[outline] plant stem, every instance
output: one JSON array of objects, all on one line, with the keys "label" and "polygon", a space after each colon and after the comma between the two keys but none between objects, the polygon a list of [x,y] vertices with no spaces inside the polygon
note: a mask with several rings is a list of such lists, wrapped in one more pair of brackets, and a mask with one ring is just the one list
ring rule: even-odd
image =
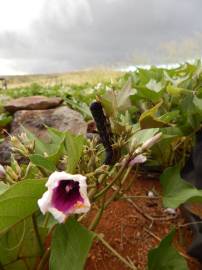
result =
[{"label": "plant stem", "polygon": [[[97,190],[97,187],[95,187],[91,189],[88,194],[89,199],[91,199],[93,197]],[[100,176],[98,182],[101,184],[107,176],[108,175],[104,174]]]},{"label": "plant stem", "polygon": [[111,251],[114,256],[115,256],[128,267],[133,270],[137,270],[137,268],[126,260],[126,259],[119,254],[115,249],[111,247],[107,241],[105,241],[103,237],[97,234],[96,233],[97,238],[101,241],[104,246]]},{"label": "plant stem", "polygon": [[106,208],[114,199],[115,201],[115,199],[120,192],[122,187],[122,186],[126,180],[129,174],[132,169],[132,167],[128,167],[125,174],[124,175],[124,176],[120,184],[113,194],[112,195],[105,204],[104,208]]},{"label": "plant stem", "polygon": [[47,227],[50,216],[50,213],[46,213],[43,224],[43,227],[47,228],[45,227]]},{"label": "plant stem", "polygon": [[[134,177],[135,178],[137,174],[138,169],[139,167],[137,163],[137,166],[133,177],[132,176],[131,179],[128,184],[126,188],[125,187],[124,192],[127,192],[131,187],[134,181],[134,179],[132,178]],[[129,173],[127,174],[129,174],[131,170],[129,170]],[[131,168],[132,170],[132,167]]]},{"label": "plant stem", "polygon": [[96,215],[92,222],[91,223],[88,229],[91,230],[95,230],[95,229],[99,222],[104,210],[104,203],[99,210],[98,210]]},{"label": "plant stem", "polygon": [[106,186],[99,192],[94,196],[94,200],[96,200],[101,196],[107,192],[116,182],[122,174],[128,165],[129,159],[125,162],[125,163],[120,169],[117,174],[114,178],[114,179],[111,183]]},{"label": "plant stem", "polygon": [[41,256],[44,252],[44,248],[39,232],[37,223],[35,214],[32,214],[32,219],[33,227],[37,242],[41,252]]},{"label": "plant stem", "polygon": [[49,258],[50,254],[50,248],[48,248],[45,252],[37,268],[37,270],[44,270],[45,268],[45,266]]},{"label": "plant stem", "polygon": [[123,178],[121,182],[121,185],[123,185],[128,176],[132,169],[132,166],[129,166],[126,171],[126,173],[125,173]]},{"label": "plant stem", "polygon": [[88,229],[91,230],[95,230],[96,226],[97,226],[102,216],[103,212],[105,208],[105,197],[107,196],[103,196],[102,201],[102,203],[100,208],[97,212]]}]

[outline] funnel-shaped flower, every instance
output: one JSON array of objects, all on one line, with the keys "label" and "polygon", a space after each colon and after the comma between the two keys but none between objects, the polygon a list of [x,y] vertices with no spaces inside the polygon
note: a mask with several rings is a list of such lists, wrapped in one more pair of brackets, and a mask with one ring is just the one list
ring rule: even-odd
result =
[{"label": "funnel-shaped flower", "polygon": [[87,212],[90,208],[90,204],[89,200],[87,196],[87,192],[86,177],[78,174],[74,175],[63,172],[53,172],[50,176],[46,184],[46,186],[48,189],[43,195],[41,199],[38,200],[38,204],[43,214],[50,212],[59,223],[63,223],[70,214],[78,214]]}]

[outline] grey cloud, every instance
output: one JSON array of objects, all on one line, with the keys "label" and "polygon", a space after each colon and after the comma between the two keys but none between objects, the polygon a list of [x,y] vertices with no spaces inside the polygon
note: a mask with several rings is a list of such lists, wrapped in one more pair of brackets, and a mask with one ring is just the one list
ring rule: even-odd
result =
[{"label": "grey cloud", "polygon": [[135,63],[143,61],[158,63],[167,60],[174,61],[170,58],[173,50],[176,61],[177,59],[201,56],[202,50],[198,45],[201,41],[202,26],[200,16],[202,5],[201,0],[140,0],[116,0],[112,1],[106,0],[77,0],[77,6],[71,0],[48,0],[45,4],[38,20],[33,23],[29,33],[22,34],[16,33],[4,33],[0,34],[0,58],[15,60],[16,69],[23,70],[28,73],[51,72],[58,72],[103,65],[113,65],[119,63]]}]

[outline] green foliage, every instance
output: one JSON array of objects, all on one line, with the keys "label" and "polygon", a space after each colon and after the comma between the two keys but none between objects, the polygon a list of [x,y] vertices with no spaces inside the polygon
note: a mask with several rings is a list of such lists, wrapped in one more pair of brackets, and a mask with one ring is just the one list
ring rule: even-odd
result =
[{"label": "green foliage", "polygon": [[11,124],[12,118],[12,116],[11,116],[6,113],[2,113],[1,115],[0,113],[0,127],[4,127],[8,125],[10,122]]},{"label": "green foliage", "polygon": [[149,251],[148,258],[148,270],[188,270],[188,267],[186,261],[177,251],[172,245],[172,241],[175,234],[175,230],[173,230],[162,240],[158,247]]},{"label": "green foliage", "polygon": [[[14,226],[0,237],[0,261],[6,270],[9,269],[21,270],[28,269],[24,262],[21,258],[25,258],[26,262],[30,269],[35,269],[37,258],[41,255],[41,251],[37,241],[33,227],[32,219],[29,217]],[[48,231],[44,228],[39,228],[39,233],[42,240],[43,241]]]},{"label": "green foliage", "polygon": [[9,187],[8,185],[2,182],[0,182],[0,195],[6,191]]},{"label": "green foliage", "polygon": [[51,160],[49,160],[46,158],[38,154],[32,154],[34,155],[30,155],[29,158],[32,163],[37,166],[48,171],[50,174],[51,172],[56,170],[56,168],[54,164]]},{"label": "green foliage", "polygon": [[176,208],[178,207],[185,202],[189,200],[189,201],[193,201],[202,202],[202,190],[198,190],[193,186],[189,183],[184,181],[180,176],[180,168],[177,166],[171,168],[167,168],[163,173],[160,178],[161,180],[161,184],[163,188],[163,201],[164,207],[172,208]]},{"label": "green foliage", "polygon": [[[29,87],[8,90],[6,94],[12,98],[35,95],[56,96],[63,98],[65,104],[80,112],[87,121],[92,118],[89,109],[90,103],[96,99],[101,102],[112,126],[114,145],[117,155],[123,159],[129,148],[130,153],[136,148],[159,132],[163,133],[160,140],[147,151],[147,166],[157,166],[161,169],[174,166],[165,170],[161,177],[161,181],[163,188],[163,202],[165,207],[175,208],[187,201],[202,201],[202,192],[183,180],[180,176],[180,170],[184,163],[187,155],[193,145],[195,132],[201,128],[202,116],[202,65],[199,61],[193,64],[186,63],[174,69],[167,69],[152,67],[148,70],[140,69],[134,72],[128,73],[113,82],[107,82],[96,85],[84,84],[80,86],[74,85],[58,85],[51,87],[34,84]],[[8,269],[22,269],[26,267],[17,259],[19,248],[22,252],[21,256],[39,256],[39,251],[36,239],[31,230],[30,216],[37,210],[37,201],[45,190],[45,180],[37,179],[43,176],[47,176],[56,170],[65,170],[70,173],[82,173],[90,175],[88,184],[99,189],[99,185],[105,192],[108,181],[102,181],[102,176],[106,176],[111,169],[116,171],[118,167],[110,168],[99,168],[104,149],[96,140],[88,141],[82,136],[77,136],[66,132],[62,132],[48,127],[49,144],[41,140],[24,128],[28,138],[23,144],[27,150],[25,157],[30,161],[29,166],[23,164],[15,170],[11,164],[9,183],[13,185],[13,180],[20,181],[10,187],[0,182],[0,230],[2,234],[0,250],[0,260],[5,264],[15,261]],[[51,247],[50,269],[65,269],[76,270],[83,269],[94,235],[85,229],[74,219],[69,219],[66,224],[57,225],[53,237]],[[171,245],[174,234],[172,231],[160,244],[158,248],[151,251],[148,256],[149,261],[148,266],[149,270],[173,269],[188,270],[184,260]],[[0,121],[0,128],[10,124],[11,117],[1,109]],[[47,230],[39,226],[39,233],[44,240],[44,232],[47,236]],[[35,258],[28,261],[29,268],[35,268]],[[92,198],[97,191],[93,189]],[[29,180],[29,176],[33,176],[33,180]]]},{"label": "green foliage", "polygon": [[47,128],[49,136],[50,143],[46,143],[39,139],[32,133],[28,130],[24,129],[29,140],[27,143],[34,142],[34,146],[33,154],[30,154],[29,157],[30,161],[36,166],[46,171],[50,174],[51,172],[55,171],[60,160],[60,159],[66,155],[68,159],[66,170],[70,173],[74,173],[83,152],[84,144],[87,142],[83,135],[74,135],[67,131],[66,132],[62,132],[53,128]]},{"label": "green foliage", "polygon": [[81,157],[83,150],[83,148],[85,141],[84,137],[82,135],[78,136],[72,135],[71,133],[67,133],[66,135],[65,142],[65,148],[68,156],[67,171],[70,173],[75,173],[75,169]]},{"label": "green foliage", "polygon": [[56,269],[64,270],[68,269],[69,270],[83,270],[85,262],[87,258],[90,247],[91,247],[94,236],[94,234],[90,232],[82,226],[74,219],[69,219],[66,224],[57,225],[57,226],[53,235],[51,250],[50,265],[50,270],[58,270]]},{"label": "green foliage", "polygon": [[12,186],[0,195],[0,233],[1,233],[17,223],[18,222],[30,215],[38,209],[37,204],[37,200],[41,197],[45,190],[45,181],[40,179],[36,180],[26,180],[19,182]]}]

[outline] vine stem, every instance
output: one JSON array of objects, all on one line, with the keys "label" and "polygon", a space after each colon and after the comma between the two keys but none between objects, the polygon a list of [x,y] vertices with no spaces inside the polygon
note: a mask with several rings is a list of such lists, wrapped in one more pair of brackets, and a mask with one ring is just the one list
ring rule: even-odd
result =
[{"label": "vine stem", "polygon": [[101,207],[97,212],[94,219],[93,220],[88,228],[90,230],[94,230],[98,224],[102,216],[104,209],[104,202]]},{"label": "vine stem", "polygon": [[43,228],[44,226],[46,228],[48,224],[50,217],[50,213],[46,213],[43,224]]},{"label": "vine stem", "polygon": [[130,158],[129,156],[128,158],[122,166],[114,178],[111,183],[106,186],[99,192],[95,195],[93,199],[96,200],[101,196],[107,192],[116,182],[120,177],[126,168],[127,168]]},{"label": "vine stem", "polygon": [[120,182],[119,186],[113,194],[108,200],[105,204],[104,208],[106,208],[112,201],[116,199],[117,195],[120,193],[122,186],[126,180],[128,176],[131,171],[132,167],[128,167],[121,182]]},{"label": "vine stem", "polygon": [[[98,184],[102,184],[106,179],[106,178],[111,176],[114,172],[115,171],[115,167],[113,167],[111,171],[107,174],[106,173],[99,176],[98,180]],[[92,199],[94,195],[95,195],[97,191],[97,187],[95,187],[91,189],[90,190],[88,194],[89,199]]]},{"label": "vine stem", "polygon": [[95,230],[95,229],[99,222],[102,216],[103,212],[105,208],[105,202],[106,196],[105,194],[102,198],[101,206],[99,210],[97,212],[88,229],[91,230]]},{"label": "vine stem", "polygon": [[39,232],[38,228],[35,214],[32,214],[32,219],[33,227],[37,242],[38,242],[38,245],[40,249],[42,255],[44,253],[44,249],[43,245]]},{"label": "vine stem", "polygon": [[96,236],[108,250],[110,250],[111,253],[115,256],[128,267],[133,270],[137,270],[137,269],[134,264],[131,263],[119,254],[114,248],[110,246],[108,242],[104,240],[104,239],[101,235],[97,234],[96,235]]},{"label": "vine stem", "polygon": [[45,266],[48,260],[50,255],[50,250],[51,252],[50,248],[47,248],[47,249],[44,254],[41,260],[40,261],[39,266],[38,264],[37,270],[44,270],[45,268]]}]

